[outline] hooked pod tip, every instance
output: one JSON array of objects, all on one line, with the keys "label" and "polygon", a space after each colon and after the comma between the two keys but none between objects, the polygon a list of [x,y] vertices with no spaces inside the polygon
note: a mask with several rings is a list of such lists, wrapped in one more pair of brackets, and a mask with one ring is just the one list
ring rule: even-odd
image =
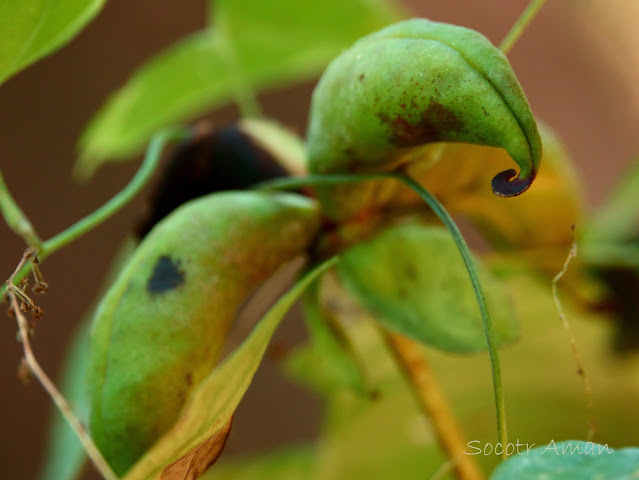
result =
[{"label": "hooked pod tip", "polygon": [[511,197],[520,195],[530,188],[536,176],[536,170],[532,170],[530,175],[526,178],[520,178],[515,169],[509,169],[496,175],[493,179],[491,185],[493,193],[498,196],[503,197]]}]

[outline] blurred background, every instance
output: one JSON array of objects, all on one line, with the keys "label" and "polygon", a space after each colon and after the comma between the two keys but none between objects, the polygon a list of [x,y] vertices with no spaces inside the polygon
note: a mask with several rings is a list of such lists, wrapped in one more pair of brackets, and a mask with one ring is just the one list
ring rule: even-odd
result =
[{"label": "blurred background", "polygon": [[[204,27],[206,1],[192,1],[110,0],[94,22],[66,47],[8,81],[0,90],[0,165],[10,189],[43,238],[50,237],[102,204],[129,180],[139,162],[103,167],[89,184],[76,184],[70,176],[79,135],[95,111],[149,56],[187,34]],[[639,24],[639,3],[626,0],[550,0],[508,56],[537,116],[552,126],[562,138],[577,165],[591,208],[603,199],[639,147],[639,43],[635,27]],[[57,376],[69,336],[92,301],[119,243],[145,212],[145,195],[141,195],[119,215],[46,261],[42,268],[50,288],[47,295],[38,299],[45,312],[33,341],[37,357],[51,376]],[[41,462],[52,405],[36,382],[24,387],[15,374],[21,355],[14,321],[3,314],[0,323],[0,424],[3,433],[0,440],[0,462],[3,479],[34,479]],[[311,439],[316,434],[321,410],[318,400],[279,377],[273,359],[267,358],[237,413],[225,454],[255,452],[293,441]],[[498,44],[528,2],[524,0],[434,0],[406,1],[401,2],[416,15],[474,28]],[[313,83],[290,88],[265,92],[260,97],[265,112],[303,134]],[[19,260],[25,245],[0,223],[0,276],[7,279]],[[280,329],[275,344],[280,349],[294,345],[303,335],[302,325],[293,314]],[[238,112],[231,106],[207,115],[219,125],[235,120]]]}]

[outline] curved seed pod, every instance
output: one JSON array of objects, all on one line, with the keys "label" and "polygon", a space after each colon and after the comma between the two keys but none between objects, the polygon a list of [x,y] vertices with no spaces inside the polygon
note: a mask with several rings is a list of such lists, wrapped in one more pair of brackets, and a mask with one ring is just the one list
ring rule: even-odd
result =
[{"label": "curved seed pod", "polygon": [[224,192],[207,196],[185,204],[158,224],[145,239],[100,304],[93,327],[88,379],[91,406],[90,429],[98,446],[117,473],[122,474],[174,423],[191,391],[211,370],[218,360],[226,334],[238,308],[252,290],[269,277],[284,263],[302,254],[318,229],[318,211],[313,201],[295,194],[270,194],[254,192]]},{"label": "curved seed pod", "polygon": [[[535,178],[541,156],[541,142],[529,104],[505,55],[480,34],[466,28],[419,19],[413,19],[395,24],[361,39],[331,63],[322,77],[313,94],[308,135],[309,169],[312,173],[338,173],[390,169],[396,166],[398,154],[408,148],[432,142],[461,142],[503,147],[520,167],[519,175],[513,168],[498,174],[492,181],[493,192],[501,196],[515,196],[526,190]],[[330,215],[342,217],[354,213],[358,199],[345,200],[345,189],[332,188],[319,191]],[[350,186],[351,197],[357,197]]]}]

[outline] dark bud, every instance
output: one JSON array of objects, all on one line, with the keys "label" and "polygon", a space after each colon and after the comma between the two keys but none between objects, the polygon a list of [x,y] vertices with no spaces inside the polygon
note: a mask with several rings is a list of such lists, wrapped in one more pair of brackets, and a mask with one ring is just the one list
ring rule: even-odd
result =
[{"label": "dark bud", "polygon": [[261,146],[239,125],[231,125],[220,129],[202,128],[202,133],[196,132],[194,137],[180,144],[173,152],[160,180],[152,194],[149,214],[138,229],[137,234],[141,239],[161,220],[185,202],[217,191],[246,189],[262,181],[290,175],[290,173],[271,153]]}]

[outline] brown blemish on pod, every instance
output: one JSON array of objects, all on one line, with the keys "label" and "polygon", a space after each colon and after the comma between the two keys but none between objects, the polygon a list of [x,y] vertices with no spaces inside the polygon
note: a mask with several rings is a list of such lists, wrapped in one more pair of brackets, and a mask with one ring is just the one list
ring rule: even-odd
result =
[{"label": "brown blemish on pod", "polygon": [[[459,132],[464,131],[464,123],[459,117],[434,99],[431,99],[426,109],[421,113],[419,122],[413,123],[401,116],[392,117],[384,113],[379,113],[378,118],[390,127],[391,133],[390,142],[399,147],[408,147],[441,140],[441,136],[442,132],[452,131]],[[413,100],[411,100],[411,108],[416,106]]]}]

